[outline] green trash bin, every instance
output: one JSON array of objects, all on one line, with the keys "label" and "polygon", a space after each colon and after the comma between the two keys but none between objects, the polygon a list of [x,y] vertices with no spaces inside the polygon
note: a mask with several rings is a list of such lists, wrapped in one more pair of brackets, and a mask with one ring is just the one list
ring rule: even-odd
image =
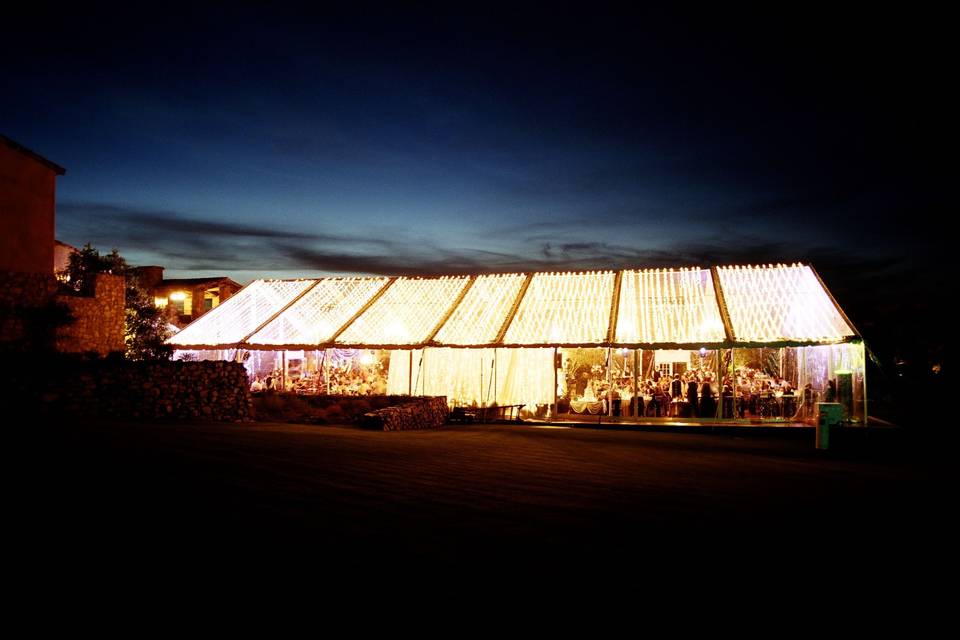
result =
[{"label": "green trash bin", "polygon": [[829,445],[829,441],[830,429],[841,424],[843,417],[843,405],[839,403],[818,403],[818,416],[816,436],[816,449],[828,449]]}]

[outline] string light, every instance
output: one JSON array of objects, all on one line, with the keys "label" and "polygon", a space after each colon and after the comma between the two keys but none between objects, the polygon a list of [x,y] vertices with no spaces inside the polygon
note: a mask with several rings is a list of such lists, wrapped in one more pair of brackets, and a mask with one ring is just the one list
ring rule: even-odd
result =
[{"label": "string light", "polygon": [[[308,280],[257,280],[168,340],[169,345],[232,347],[310,287],[314,288],[247,340],[250,347],[289,344],[322,345],[385,285],[386,278],[357,278]],[[778,341],[839,342],[856,335],[839,312],[810,267],[797,264],[723,267],[717,269],[734,333],[739,342],[774,342]],[[725,335],[712,276],[708,269],[631,269],[622,273],[614,343],[697,344],[723,342]],[[611,271],[534,274],[502,341],[510,345],[605,344],[616,273]],[[345,329],[335,342],[342,345],[419,345],[426,341],[468,283],[468,276],[432,278],[399,278],[375,303]],[[434,338],[438,344],[453,346],[493,345],[527,277],[523,274],[479,275]]]},{"label": "string light", "polygon": [[491,344],[495,341],[508,313],[509,313],[526,277],[523,273],[498,275],[479,276],[451,316],[445,323],[435,338],[438,343],[450,346]]},{"label": "string light", "polygon": [[505,344],[600,344],[606,340],[615,278],[615,273],[611,271],[567,273],[546,273],[534,275],[504,339]]},{"label": "string light", "polygon": [[617,343],[661,343],[688,344],[722,341],[726,336],[719,311],[710,271],[702,269],[658,270],[624,270],[621,282],[616,338]]},{"label": "string light", "polygon": [[412,345],[424,342],[449,309],[469,280],[466,276],[422,279],[418,278],[400,278],[369,308],[354,321],[336,340],[336,344],[371,345]]},{"label": "string light", "polygon": [[734,333],[739,341],[758,342],[771,342],[788,340],[831,342],[854,336],[854,332],[840,314],[810,267],[798,264],[781,265],[721,267],[718,271]]},{"label": "string light", "polygon": [[326,278],[318,281],[317,285],[274,320],[251,337],[248,342],[251,346],[292,344],[319,345],[329,341],[335,332],[386,284],[387,278]]},{"label": "string light", "polygon": [[248,335],[306,289],[313,284],[313,280],[257,280],[242,289],[230,298],[203,315],[167,341],[171,345],[189,345],[232,346]]}]

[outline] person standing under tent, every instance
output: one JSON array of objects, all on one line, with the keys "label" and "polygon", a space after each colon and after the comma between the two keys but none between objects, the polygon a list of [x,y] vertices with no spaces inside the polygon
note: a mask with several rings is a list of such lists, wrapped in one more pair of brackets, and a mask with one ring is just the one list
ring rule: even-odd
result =
[{"label": "person standing under tent", "polygon": [[699,410],[698,395],[698,387],[695,376],[691,376],[687,386],[687,400],[689,405],[689,409],[691,417],[698,417],[700,412]]},{"label": "person standing under tent", "polygon": [[700,405],[700,413],[701,417],[714,417],[716,413],[716,406],[714,394],[710,378],[706,378],[701,388]]}]

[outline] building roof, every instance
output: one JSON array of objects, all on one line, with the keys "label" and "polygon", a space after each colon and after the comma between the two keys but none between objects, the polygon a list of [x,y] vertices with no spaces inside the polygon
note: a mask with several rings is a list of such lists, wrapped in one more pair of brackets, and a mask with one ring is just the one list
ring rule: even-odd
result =
[{"label": "building roof", "polygon": [[216,276],[214,277],[193,278],[173,279],[164,279],[159,282],[155,288],[164,288],[181,286],[184,287],[190,287],[209,284],[217,284],[225,281],[234,285],[240,289],[240,285],[228,277],[224,276]]},{"label": "building roof", "polygon": [[30,157],[51,169],[58,175],[65,175],[66,169],[35,152],[29,149],[17,142],[0,133],[0,141],[13,149]]},{"label": "building roof", "polygon": [[179,349],[212,349],[242,347],[254,349],[382,348],[403,349],[427,347],[532,347],[721,348],[759,346],[796,346],[857,341],[861,337],[810,265],[790,265],[473,275],[434,277],[344,277],[313,279],[255,281],[181,331],[167,342]]}]

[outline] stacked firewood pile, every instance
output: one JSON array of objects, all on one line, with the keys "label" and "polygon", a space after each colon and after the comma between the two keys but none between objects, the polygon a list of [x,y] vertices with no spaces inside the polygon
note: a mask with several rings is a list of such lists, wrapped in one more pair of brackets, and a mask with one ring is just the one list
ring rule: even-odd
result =
[{"label": "stacked firewood pile", "polygon": [[247,374],[242,364],[229,362],[134,362],[110,358],[88,361],[63,359],[42,378],[24,378],[32,382],[24,385],[18,394],[19,400],[27,406],[33,405],[40,413],[128,419],[194,419],[231,422],[253,420],[253,408]]},{"label": "stacked firewood pile", "polygon": [[445,422],[449,411],[445,396],[421,398],[402,404],[389,407],[365,414],[361,423],[364,427],[388,431],[396,431],[430,429],[440,428]]}]

